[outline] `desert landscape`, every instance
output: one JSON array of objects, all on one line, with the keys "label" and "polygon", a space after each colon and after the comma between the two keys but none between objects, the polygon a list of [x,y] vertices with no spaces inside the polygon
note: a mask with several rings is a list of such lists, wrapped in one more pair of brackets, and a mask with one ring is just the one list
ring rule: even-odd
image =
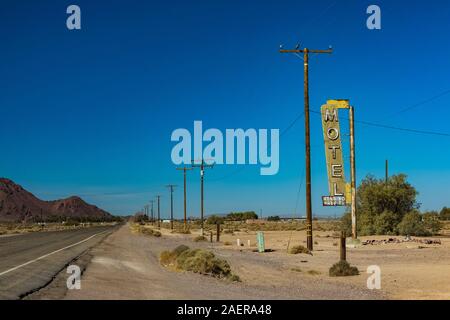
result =
[{"label": "desert landscape", "polygon": [[[288,254],[287,249],[288,242],[293,246],[305,243],[306,231],[264,231],[267,252],[259,253],[256,249],[256,232],[244,230],[246,224],[241,224],[241,230],[222,234],[218,243],[215,234],[211,243],[209,239],[199,241],[200,230],[194,230],[189,234],[174,232],[166,228],[161,228],[156,236],[144,229],[158,231],[154,225],[136,225],[130,222],[73,263],[84,265],[81,290],[68,290],[64,288],[66,276],[62,272],[50,286],[27,297],[27,299],[208,299],[358,299],[434,299],[447,300],[449,296],[450,279],[446,276],[450,262],[448,228],[441,237],[426,238],[414,237],[404,243],[389,243],[388,239],[400,241],[402,237],[383,236],[361,237],[363,243],[367,240],[387,240],[376,245],[370,244],[347,249],[347,260],[359,269],[359,275],[347,277],[330,277],[329,268],[339,260],[338,238],[335,231],[315,231],[315,249],[313,254]],[[211,252],[218,258],[228,262],[234,275],[239,277],[238,281],[164,267],[160,261],[162,252],[172,250],[181,245]],[[366,283],[369,275],[366,271],[369,265],[378,265],[381,269],[381,290],[369,290]],[[330,228],[330,222],[322,222],[323,228]],[[431,240],[441,244],[424,244]],[[238,247],[237,238],[243,245]],[[302,225],[295,222],[297,228]],[[181,228],[183,224],[176,223]]]}]

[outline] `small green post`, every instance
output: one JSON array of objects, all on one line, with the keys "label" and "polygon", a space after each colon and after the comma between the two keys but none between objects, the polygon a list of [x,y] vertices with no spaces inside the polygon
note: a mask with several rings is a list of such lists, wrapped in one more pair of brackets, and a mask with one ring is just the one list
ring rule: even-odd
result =
[{"label": "small green post", "polygon": [[262,253],[266,251],[265,250],[264,236],[263,232],[257,232],[257,238],[258,252]]}]

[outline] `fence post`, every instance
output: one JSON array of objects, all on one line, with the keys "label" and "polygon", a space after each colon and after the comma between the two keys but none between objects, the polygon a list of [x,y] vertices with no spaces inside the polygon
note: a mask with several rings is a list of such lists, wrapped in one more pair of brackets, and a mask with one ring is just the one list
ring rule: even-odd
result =
[{"label": "fence post", "polygon": [[346,261],[346,235],[345,231],[343,231],[341,232],[340,243],[340,260],[342,261]]}]

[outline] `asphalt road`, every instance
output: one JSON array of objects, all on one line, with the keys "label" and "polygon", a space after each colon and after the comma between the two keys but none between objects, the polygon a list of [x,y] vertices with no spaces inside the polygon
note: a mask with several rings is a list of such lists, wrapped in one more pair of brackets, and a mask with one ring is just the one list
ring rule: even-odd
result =
[{"label": "asphalt road", "polygon": [[74,230],[51,232],[39,232],[7,237],[0,237],[0,299],[19,299],[47,285],[53,278],[57,274],[67,266],[70,262],[90,248],[98,243],[108,235],[114,231],[117,227],[93,227]]}]

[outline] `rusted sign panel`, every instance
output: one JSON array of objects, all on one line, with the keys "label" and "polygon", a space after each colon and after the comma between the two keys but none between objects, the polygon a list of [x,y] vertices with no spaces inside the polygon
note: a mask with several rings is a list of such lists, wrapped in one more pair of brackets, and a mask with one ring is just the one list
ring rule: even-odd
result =
[{"label": "rusted sign panel", "polygon": [[338,107],[333,104],[326,104],[321,107],[322,122],[325,146],[326,159],[328,178],[330,196],[337,197],[345,197],[346,187],[344,171],[343,154],[339,121],[338,116]]}]

